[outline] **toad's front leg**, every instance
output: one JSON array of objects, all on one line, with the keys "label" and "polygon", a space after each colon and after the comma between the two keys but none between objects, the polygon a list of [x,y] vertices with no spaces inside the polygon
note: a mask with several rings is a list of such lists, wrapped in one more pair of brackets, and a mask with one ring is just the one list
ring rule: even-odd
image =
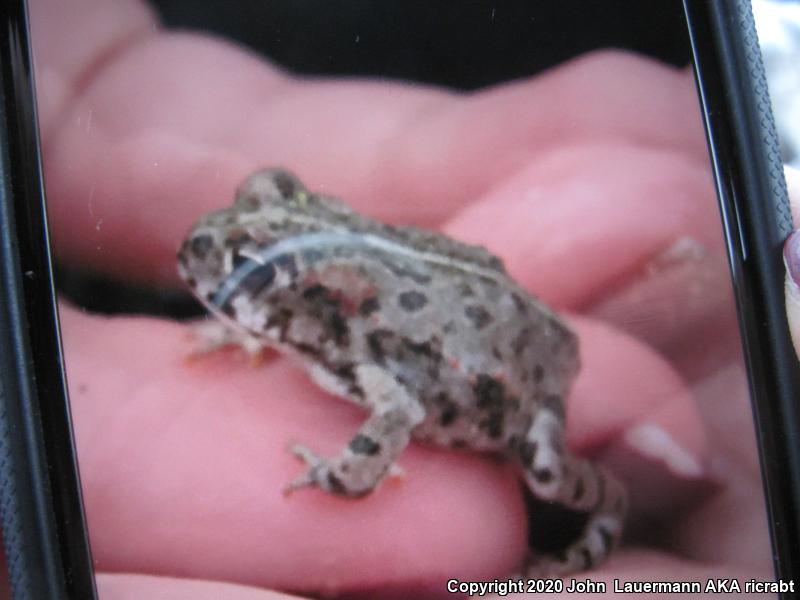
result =
[{"label": "toad's front leg", "polygon": [[396,459],[408,445],[412,431],[424,418],[424,409],[390,373],[377,366],[367,365],[356,368],[357,381],[372,412],[348,445],[337,458],[330,459],[322,458],[302,444],[295,445],[292,449],[293,453],[308,464],[308,470],[285,488],[284,492],[288,494],[301,487],[314,486],[334,495],[355,498],[369,494],[389,472]]}]

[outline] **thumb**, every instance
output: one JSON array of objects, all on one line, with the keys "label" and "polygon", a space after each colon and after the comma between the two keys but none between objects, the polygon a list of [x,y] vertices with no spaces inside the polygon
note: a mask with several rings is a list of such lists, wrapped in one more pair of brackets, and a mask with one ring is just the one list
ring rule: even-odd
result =
[{"label": "thumb", "polygon": [[784,259],[787,271],[785,289],[785,299],[788,321],[795,350],[800,357],[800,232],[797,228],[800,223],[800,170],[786,166],[785,175],[789,193],[789,197],[795,230],[786,241],[784,248]]}]

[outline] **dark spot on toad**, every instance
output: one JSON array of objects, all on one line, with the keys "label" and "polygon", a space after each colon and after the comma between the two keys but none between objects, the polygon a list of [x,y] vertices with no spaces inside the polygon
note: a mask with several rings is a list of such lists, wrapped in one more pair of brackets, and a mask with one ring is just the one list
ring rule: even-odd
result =
[{"label": "dark spot on toad", "polygon": [[476,400],[476,406],[480,409],[486,411],[487,415],[485,419],[479,423],[479,427],[486,430],[491,438],[497,439],[503,434],[504,415],[510,404],[511,399],[506,397],[504,385],[496,379],[486,374],[479,374],[473,387]]},{"label": "dark spot on toad", "polygon": [[533,469],[531,472],[533,477],[540,483],[544,484],[550,482],[553,478],[553,474],[551,470],[546,468],[540,469]]},{"label": "dark spot on toad", "polygon": [[467,443],[464,439],[456,438],[452,440],[450,444],[452,448],[457,449],[464,449],[467,447]]},{"label": "dark spot on toad", "polygon": [[236,252],[232,256],[232,267],[235,269],[250,261],[251,259]]},{"label": "dark spot on toad", "polygon": [[527,304],[524,300],[520,295],[516,293],[512,293],[511,296],[512,300],[514,303],[517,310],[522,314],[527,314],[528,309]]},{"label": "dark spot on toad", "polygon": [[335,343],[339,346],[345,346],[349,344],[349,335],[350,329],[345,319],[337,312],[333,312],[330,317],[329,323],[332,331]]},{"label": "dark spot on toad", "polygon": [[236,311],[232,304],[229,302],[224,304],[220,309],[225,315],[232,319],[235,319]]},{"label": "dark spot on toad", "polygon": [[375,312],[380,310],[380,303],[377,297],[371,297],[364,300],[361,304],[359,308],[359,314],[364,317],[366,317]]},{"label": "dark spot on toad", "polygon": [[357,434],[350,442],[349,447],[352,452],[356,454],[361,454],[370,456],[374,456],[380,452],[380,444],[371,438],[362,434]]},{"label": "dark spot on toad", "polygon": [[439,421],[440,425],[444,427],[448,426],[456,420],[459,414],[458,408],[456,405],[445,392],[439,392],[433,399],[440,412]]},{"label": "dark spot on toad", "polygon": [[185,280],[186,283],[189,287],[194,288],[196,287],[196,281],[194,277],[188,276]]},{"label": "dark spot on toad", "polygon": [[542,381],[544,377],[544,369],[542,365],[538,364],[534,366],[533,375],[534,382],[538,383]]},{"label": "dark spot on toad", "polygon": [[466,283],[461,283],[458,287],[459,292],[461,296],[465,298],[468,297],[474,296],[474,290],[470,285]]},{"label": "dark spot on toad", "polygon": [[298,275],[298,270],[295,257],[291,254],[284,254],[275,258],[274,261],[277,266],[288,273],[289,273],[291,279],[295,279]]},{"label": "dark spot on toad", "polygon": [[400,294],[399,293],[398,300],[399,305],[405,310],[409,312],[414,312],[419,310],[425,306],[428,300],[426,296],[420,292],[411,290]]},{"label": "dark spot on toad", "polygon": [[431,345],[439,341],[435,337],[430,340],[422,342],[415,342],[407,338],[403,339],[405,346],[414,354],[428,358],[436,359],[440,358]]},{"label": "dark spot on toad", "polygon": [[315,356],[319,356],[321,353],[320,349],[310,344],[302,342],[294,342],[288,341],[301,353]]},{"label": "dark spot on toad", "polygon": [[391,331],[384,329],[377,329],[367,334],[366,338],[367,344],[374,360],[380,364],[384,364],[386,356],[386,350],[384,347],[384,343],[394,335]]},{"label": "dark spot on toad", "polygon": [[326,296],[328,291],[326,287],[320,284],[316,284],[309,287],[302,292],[302,297],[307,300],[315,300],[322,297]]},{"label": "dark spot on toad", "polygon": [[497,257],[493,255],[489,257],[488,266],[493,269],[501,272],[505,272],[505,268],[502,260]]},{"label": "dark spot on toad", "polygon": [[488,410],[502,408],[504,397],[504,385],[492,377],[485,374],[480,374],[477,378],[476,382],[473,388],[477,401],[477,407],[484,410]]},{"label": "dark spot on toad", "polygon": [[490,412],[485,424],[485,428],[486,428],[491,439],[497,439],[502,436],[504,424],[503,418],[503,414],[499,412]]},{"label": "dark spot on toad", "polygon": [[526,440],[519,443],[518,452],[521,464],[527,469],[531,467],[537,451],[537,443],[534,441],[528,441]]},{"label": "dark spot on toad", "polygon": [[542,405],[543,407],[549,410],[560,419],[563,420],[565,415],[564,412],[564,405],[561,396],[556,394],[548,394],[543,398]]},{"label": "dark spot on toad", "polygon": [[271,286],[275,279],[276,273],[274,265],[270,262],[260,266],[245,276],[239,283],[239,287],[251,295],[255,296]]},{"label": "dark spot on toad", "polygon": [[280,332],[279,337],[280,341],[284,342],[286,339],[286,334],[294,312],[289,309],[283,308],[270,315],[264,327],[265,331],[277,326]]},{"label": "dark spot on toad", "polygon": [[229,248],[238,247],[252,239],[247,230],[243,229],[236,229],[229,232],[224,242],[224,245]]},{"label": "dark spot on toad", "polygon": [[444,410],[440,413],[439,422],[442,427],[446,427],[453,423],[457,418],[459,413],[458,408],[454,405],[450,405]]},{"label": "dark spot on toad", "polygon": [[464,311],[467,318],[472,322],[476,329],[480,330],[488,324],[492,322],[493,318],[490,314],[484,307],[477,305],[471,305],[466,307]]},{"label": "dark spot on toad", "polygon": [[355,381],[355,377],[354,364],[348,363],[334,368],[333,372],[336,376],[349,382]]},{"label": "dark spot on toad", "polygon": [[520,355],[524,349],[528,347],[530,344],[532,332],[530,327],[523,327],[518,334],[511,342],[511,347],[515,355]]},{"label": "dark spot on toad", "polygon": [[327,482],[331,491],[336,494],[342,495],[346,495],[347,491],[342,481],[336,475],[331,472],[329,472],[327,476]]}]

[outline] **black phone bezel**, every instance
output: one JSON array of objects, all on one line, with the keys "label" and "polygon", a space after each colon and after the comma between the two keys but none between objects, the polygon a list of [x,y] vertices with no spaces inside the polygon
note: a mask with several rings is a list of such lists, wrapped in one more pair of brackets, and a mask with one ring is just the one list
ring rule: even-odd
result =
[{"label": "black phone bezel", "polygon": [[82,501],[65,378],[52,271],[43,188],[27,11],[24,0],[0,2],[0,22],[5,27],[0,38],[0,191],[0,415],[0,508],[10,587],[14,598],[35,599],[55,598],[96,599],[95,584]]},{"label": "black phone bezel", "polygon": [[797,580],[800,569],[800,415],[797,404],[800,394],[800,368],[793,348],[785,311],[783,245],[793,226],[769,95],[749,0],[730,2],[707,2],[703,0],[684,0],[697,84],[716,185],[749,379],[776,573],[781,580]]}]

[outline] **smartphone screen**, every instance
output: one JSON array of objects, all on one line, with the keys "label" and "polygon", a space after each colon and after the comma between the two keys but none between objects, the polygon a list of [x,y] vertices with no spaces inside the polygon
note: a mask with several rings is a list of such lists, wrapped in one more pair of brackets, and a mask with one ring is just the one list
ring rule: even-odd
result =
[{"label": "smartphone screen", "polygon": [[164,2],[28,0],[39,132],[65,366],[91,550],[100,597],[289,598],[434,598],[537,593],[784,593],[793,582],[776,579],[749,388],[721,218],[681,4],[487,3]]}]

